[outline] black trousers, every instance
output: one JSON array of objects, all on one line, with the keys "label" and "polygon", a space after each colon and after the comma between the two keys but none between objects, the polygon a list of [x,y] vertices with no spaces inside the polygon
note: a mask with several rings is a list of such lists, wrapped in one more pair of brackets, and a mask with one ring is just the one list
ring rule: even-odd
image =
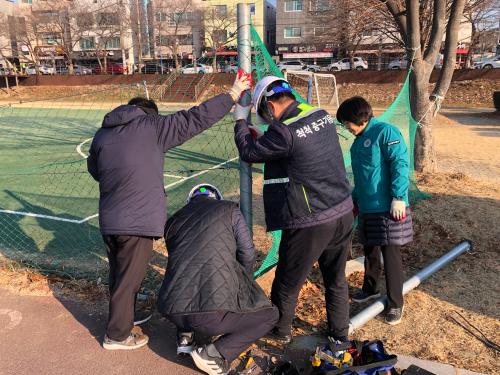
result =
[{"label": "black trousers", "polygon": [[230,363],[235,359],[253,343],[266,334],[273,328],[278,319],[279,315],[275,306],[253,312],[215,312],[168,316],[181,332],[192,332],[206,336],[217,336],[222,335],[213,343],[221,355]]},{"label": "black trousers", "polygon": [[348,255],[350,251],[353,222],[353,216],[351,212],[338,219],[324,224],[306,228],[287,230],[283,230],[279,251],[279,258],[271,293],[271,301],[279,308],[280,318],[276,326],[278,333],[282,335],[288,335],[291,331],[291,326],[299,293],[305,281],[315,262],[318,261],[325,285],[325,296],[329,333],[337,339],[348,335],[349,313],[348,286],[345,275],[345,268]]},{"label": "black trousers", "polygon": [[386,281],[386,285],[389,308],[399,308],[403,306],[403,274],[402,259],[400,250],[400,246],[393,245],[389,246],[364,246],[365,262],[364,260],[365,272],[364,281],[362,289],[369,294],[378,292],[379,286],[379,280],[382,272],[381,253],[383,257]]},{"label": "black trousers", "polygon": [[135,299],[146,273],[148,264],[152,253],[153,243],[153,239],[149,237],[130,236],[118,235],[104,235],[103,238],[107,248],[107,252],[110,270],[109,275],[109,285],[110,297],[108,323],[107,327],[106,334],[111,340],[121,341],[126,339],[129,335],[133,327]]}]

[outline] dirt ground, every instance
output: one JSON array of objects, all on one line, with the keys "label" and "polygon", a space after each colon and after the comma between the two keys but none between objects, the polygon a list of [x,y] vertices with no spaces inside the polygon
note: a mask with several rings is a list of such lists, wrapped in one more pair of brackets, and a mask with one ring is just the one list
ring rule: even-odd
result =
[{"label": "dirt ground", "polygon": [[[475,242],[473,251],[463,255],[425,282],[405,298],[405,315],[402,323],[394,327],[386,326],[380,317],[371,321],[354,334],[354,338],[383,340],[389,351],[452,364],[463,368],[488,374],[500,374],[499,356],[452,321],[456,311],[463,315],[492,341],[500,342],[500,264],[499,260],[500,236],[500,116],[489,112],[466,109],[445,109],[435,122],[434,131],[439,170],[435,173],[418,175],[419,188],[424,192],[432,194],[432,198],[420,202],[413,207],[415,231],[415,241],[403,249],[405,272],[408,277],[447,251],[462,239],[467,238]],[[46,277],[11,263],[4,263],[0,273],[0,283],[22,294],[61,294],[93,303],[106,301],[106,288],[102,281],[69,280],[55,276]],[[326,327],[321,277],[315,267],[301,293],[294,324],[297,335],[321,332]],[[264,230],[260,177],[256,175],[254,190],[254,237],[260,260],[264,257],[271,242]],[[163,273],[165,249],[160,241],[155,248],[156,254],[151,263],[156,275],[146,283],[146,289],[155,290]],[[362,283],[362,274],[356,273],[349,278],[351,293]],[[351,305],[351,316],[364,306]],[[359,246],[354,245],[356,255],[360,255]],[[269,292],[270,282],[262,284]]]}]

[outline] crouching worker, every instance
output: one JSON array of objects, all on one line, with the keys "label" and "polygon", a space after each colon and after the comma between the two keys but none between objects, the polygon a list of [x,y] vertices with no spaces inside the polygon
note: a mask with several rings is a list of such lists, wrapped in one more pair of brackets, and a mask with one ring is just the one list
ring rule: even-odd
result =
[{"label": "crouching worker", "polygon": [[[189,194],[188,203],[168,220],[165,229],[165,239],[168,251],[168,263],[165,277],[159,293],[158,302],[158,310],[178,327],[178,353],[190,353],[197,367],[208,374],[223,374],[229,371],[230,363],[251,344],[270,331],[278,319],[278,312],[254,280],[252,274],[255,258],[255,251],[250,233],[237,204],[224,200],[218,189],[210,184],[202,184],[194,187]],[[221,336],[208,346],[192,347],[194,334],[206,336]]]},{"label": "crouching worker", "polygon": [[382,268],[380,252],[383,254],[388,302],[385,319],[388,324],[395,325],[401,321],[403,310],[403,271],[400,247],[411,241],[413,236],[411,212],[408,206],[409,168],[407,147],[400,131],[394,126],[374,118],[372,108],[366,100],[360,97],[353,97],[343,102],[338,109],[337,118],[356,138],[351,147],[351,156],[355,187],[352,193],[353,200],[359,212],[358,240],[364,245],[365,261],[365,275],[362,289],[352,297],[353,302],[361,303],[380,296],[379,289],[379,280]]}]

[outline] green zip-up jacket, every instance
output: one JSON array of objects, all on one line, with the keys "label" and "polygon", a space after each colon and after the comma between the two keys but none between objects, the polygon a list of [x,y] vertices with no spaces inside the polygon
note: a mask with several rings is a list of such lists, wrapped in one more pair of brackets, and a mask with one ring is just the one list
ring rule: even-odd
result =
[{"label": "green zip-up jacket", "polygon": [[400,130],[391,124],[380,121],[376,118],[372,118],[362,133],[357,136],[350,149],[355,186],[352,193],[353,199],[361,213],[389,212],[393,198],[403,199],[408,207],[409,169],[409,158],[406,144]]}]

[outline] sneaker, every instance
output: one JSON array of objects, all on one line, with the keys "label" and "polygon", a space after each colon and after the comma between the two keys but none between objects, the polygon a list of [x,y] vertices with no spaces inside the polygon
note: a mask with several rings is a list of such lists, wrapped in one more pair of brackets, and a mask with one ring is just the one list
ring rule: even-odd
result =
[{"label": "sneaker", "polygon": [[264,338],[276,341],[284,345],[285,345],[289,344],[292,340],[292,335],[280,334],[277,328],[273,328],[268,334],[264,336]]},{"label": "sneaker", "polygon": [[178,332],[177,335],[177,355],[184,354],[190,354],[193,350],[194,337],[194,333],[192,332]]},{"label": "sneaker", "polygon": [[379,292],[372,293],[368,293],[362,290],[360,290],[352,296],[352,301],[358,303],[362,303],[370,300],[379,298],[381,296]]},{"label": "sneaker", "polygon": [[230,369],[230,367],[226,360],[224,360],[213,344],[209,344],[211,345],[200,347],[196,347],[191,353],[194,362],[198,369],[210,375],[224,375],[228,373]]},{"label": "sneaker", "polygon": [[143,324],[150,320],[152,316],[152,313],[149,311],[136,311],[134,314],[134,326],[142,325]]},{"label": "sneaker", "polygon": [[109,350],[129,350],[141,348],[147,344],[149,340],[148,336],[144,334],[132,332],[126,340],[120,341],[116,341],[111,339],[105,335],[103,342],[103,348]]},{"label": "sneaker", "polygon": [[385,322],[390,325],[396,325],[400,323],[401,322],[403,313],[404,307],[400,307],[402,308],[389,308],[385,316]]}]

